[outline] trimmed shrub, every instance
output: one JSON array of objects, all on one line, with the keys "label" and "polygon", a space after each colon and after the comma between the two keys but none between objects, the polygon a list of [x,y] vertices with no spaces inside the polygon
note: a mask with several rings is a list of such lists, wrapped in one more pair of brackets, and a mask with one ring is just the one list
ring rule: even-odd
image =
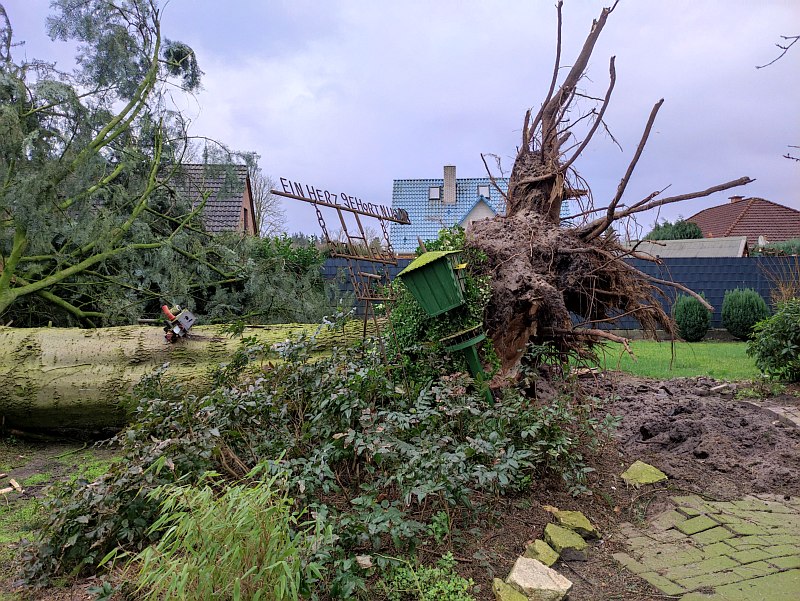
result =
[{"label": "trimmed shrub", "polygon": [[779,304],[777,312],[772,316],[757,323],[754,328],[752,338],[748,343],[747,353],[755,359],[756,366],[765,374],[771,377],[787,381],[795,382],[800,381],[800,298],[795,298]]},{"label": "trimmed shrub", "polygon": [[680,295],[673,306],[673,316],[676,322],[680,337],[688,342],[695,342],[701,340],[706,334],[709,328],[711,313],[698,299],[685,295]]},{"label": "trimmed shrub", "polygon": [[770,311],[764,299],[754,289],[735,289],[725,293],[722,308],[722,324],[735,337],[746,341],[750,337],[754,324],[770,316]]}]

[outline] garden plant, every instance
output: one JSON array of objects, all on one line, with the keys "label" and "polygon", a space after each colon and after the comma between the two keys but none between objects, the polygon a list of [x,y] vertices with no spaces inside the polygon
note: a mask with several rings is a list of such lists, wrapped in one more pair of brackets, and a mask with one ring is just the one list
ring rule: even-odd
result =
[{"label": "garden plant", "polygon": [[763,373],[771,377],[792,382],[800,381],[800,299],[794,298],[780,303],[775,314],[755,324],[752,337],[748,344],[748,354],[755,358],[756,365]]},{"label": "garden plant", "polygon": [[673,315],[680,337],[689,342],[696,342],[703,339],[708,331],[711,317],[710,311],[697,299],[690,296],[680,295],[673,306]]},{"label": "garden plant", "polygon": [[752,289],[737,289],[725,292],[722,307],[722,324],[734,336],[742,340],[747,340],[750,336],[756,323],[768,317],[770,313],[768,306],[758,292]]},{"label": "garden plant", "polygon": [[[244,489],[224,487],[254,479],[251,470],[258,465],[265,478],[277,478],[293,502],[291,508],[277,497],[282,536],[302,550],[303,565],[292,568],[292,586],[299,590],[322,590],[345,599],[364,587],[370,572],[352,559],[357,553],[375,553],[375,570],[403,565],[422,539],[442,531],[441,513],[477,512],[487,495],[518,495],[547,473],[560,474],[575,495],[584,491],[588,467],[584,458],[616,424],[615,418],[596,413],[594,403],[566,392],[543,403],[529,397],[522,386],[507,388],[495,404],[488,403],[466,375],[441,369],[424,382],[405,382],[398,367],[386,364],[377,345],[371,342],[334,349],[330,355],[314,358],[315,336],[304,336],[269,350],[245,340],[236,356],[215,374],[215,386],[204,395],[188,394],[169,377],[169,368],[160,369],[137,388],[135,417],[131,425],[111,442],[120,445],[123,458],[90,487],[84,479],[65,484],[46,505],[48,519],[37,541],[30,542],[23,553],[26,575],[30,582],[45,582],[60,574],[90,572],[121,552],[138,553],[164,537],[164,527],[180,524],[182,503],[200,503],[211,520],[213,503],[230,503],[228,495],[247,500]],[[303,516],[317,535],[311,551],[302,543],[302,528],[284,526],[292,515]],[[139,558],[150,562],[175,546],[174,537]],[[247,515],[240,536],[246,539],[265,522]],[[196,574],[202,548],[183,558]],[[525,381],[540,377],[532,367]],[[204,483],[192,494],[184,487]],[[208,480],[211,470],[225,480]],[[212,503],[211,489],[223,495]],[[401,570],[388,578],[401,579]]]}]

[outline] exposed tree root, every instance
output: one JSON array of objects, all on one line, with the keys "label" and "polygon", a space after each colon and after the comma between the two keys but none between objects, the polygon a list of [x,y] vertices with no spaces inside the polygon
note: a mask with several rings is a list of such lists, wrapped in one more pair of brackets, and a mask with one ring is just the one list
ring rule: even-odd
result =
[{"label": "exposed tree root", "polygon": [[541,344],[551,341],[560,352],[581,354],[595,342],[603,339],[623,342],[621,338],[594,328],[573,327],[572,313],[589,324],[593,322],[605,322],[620,314],[633,315],[648,330],[664,329],[672,334],[674,325],[656,297],[661,292],[642,274],[621,260],[628,253],[610,236],[588,241],[581,239],[574,230],[558,228],[534,210],[520,212],[508,218],[475,222],[467,233],[467,244],[485,253],[492,280],[492,298],[488,307],[485,325],[495,344],[504,369],[512,369],[519,361],[528,343]]},{"label": "exposed tree root", "polygon": [[[621,246],[612,227],[620,220],[663,205],[701,197],[751,182],[746,176],[700,191],[660,198],[663,188],[630,205],[623,204],[623,195],[645,147],[663,99],[653,105],[634,155],[612,198],[605,207],[595,208],[587,183],[575,172],[573,165],[601,125],[608,131],[603,120],[616,80],[614,57],[610,59],[608,88],[603,98],[595,98],[600,107],[581,111],[573,104],[576,98],[593,98],[579,89],[596,42],[616,5],[603,9],[593,24],[577,57],[557,88],[561,66],[562,2],[559,2],[556,59],[548,92],[537,113],[528,110],[523,117],[522,140],[511,173],[506,197],[507,216],[473,223],[467,231],[467,245],[485,253],[492,282],[492,295],[485,320],[486,330],[494,342],[505,374],[513,374],[528,344],[552,343],[559,353],[583,356],[591,355],[593,345],[606,340],[621,342],[630,353],[626,340],[598,327],[622,316],[634,316],[646,331],[661,329],[674,335],[674,323],[659,301],[663,284],[697,296],[685,287],[648,276],[622,260],[637,253]],[[584,196],[588,199],[581,214],[587,221],[565,228],[560,225],[560,212],[564,199]]]}]

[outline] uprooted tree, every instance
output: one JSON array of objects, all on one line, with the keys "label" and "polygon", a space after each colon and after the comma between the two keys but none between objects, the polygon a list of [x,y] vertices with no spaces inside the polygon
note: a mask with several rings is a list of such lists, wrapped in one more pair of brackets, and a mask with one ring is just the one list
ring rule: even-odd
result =
[{"label": "uprooted tree", "polygon": [[[646,144],[663,99],[656,102],[645,125],[641,139],[612,199],[602,208],[593,202],[587,185],[573,166],[601,125],[616,82],[615,57],[610,58],[608,88],[599,106],[576,118],[576,99],[586,96],[579,89],[598,38],[617,4],[604,9],[593,25],[578,56],[560,84],[562,3],[557,3],[558,31],[555,63],[550,87],[537,113],[529,109],[524,116],[521,141],[508,183],[506,216],[473,223],[467,234],[467,245],[485,253],[492,280],[492,293],[485,324],[506,373],[515,370],[528,343],[551,344],[561,353],[584,355],[597,343],[607,339],[627,344],[626,340],[596,326],[626,316],[633,316],[647,330],[663,329],[674,333],[673,323],[660,304],[658,284],[672,286],[694,295],[681,285],[657,279],[638,270],[623,260],[627,257],[651,258],[622,247],[612,226],[638,213],[669,204],[701,197],[749,183],[751,178],[744,177],[697,191],[663,198],[662,189],[630,204],[623,203],[623,195]],[[562,227],[559,214],[565,198],[586,196],[583,223]],[[577,134],[580,124],[589,124],[581,135]],[[582,323],[574,323],[571,314],[578,316]],[[707,301],[695,295],[709,309]]]}]

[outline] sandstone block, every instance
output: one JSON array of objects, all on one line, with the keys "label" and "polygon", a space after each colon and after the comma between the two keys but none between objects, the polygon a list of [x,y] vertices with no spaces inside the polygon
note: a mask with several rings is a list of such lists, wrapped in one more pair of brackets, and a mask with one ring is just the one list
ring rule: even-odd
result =
[{"label": "sandstone block", "polygon": [[572,582],[565,578],[560,574],[537,560],[524,557],[519,557],[506,580],[506,583],[524,595],[530,601],[562,601],[572,588]]}]

